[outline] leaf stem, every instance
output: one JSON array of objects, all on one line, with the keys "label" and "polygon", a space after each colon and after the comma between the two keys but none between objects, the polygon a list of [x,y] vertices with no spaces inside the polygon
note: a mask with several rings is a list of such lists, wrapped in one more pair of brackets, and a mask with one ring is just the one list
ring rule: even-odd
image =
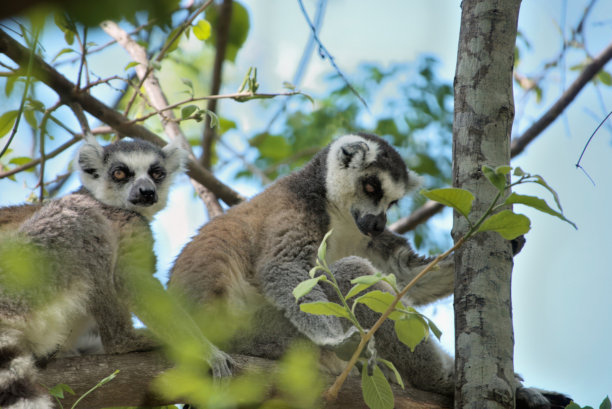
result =
[{"label": "leaf stem", "polygon": [[475,232],[475,227],[464,236],[459,239],[452,248],[441,254],[434,259],[401,290],[395,297],[393,301],[386,310],[371,328],[363,335],[357,348],[343,372],[338,376],[333,384],[324,394],[324,398],[328,401],[335,401],[340,389],[347,378],[351,370],[359,359],[362,351],[374,334],[388,317],[394,310],[396,305],[401,299],[414,285],[420,278],[430,271],[441,261],[457,249],[462,246],[465,241]]}]

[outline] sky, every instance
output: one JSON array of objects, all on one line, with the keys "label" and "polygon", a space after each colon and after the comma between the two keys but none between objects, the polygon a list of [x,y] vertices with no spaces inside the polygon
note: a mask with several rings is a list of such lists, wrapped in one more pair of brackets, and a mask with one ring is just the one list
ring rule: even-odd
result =
[{"label": "sky", "polygon": [[[526,214],[532,220],[532,230],[526,235],[527,245],[515,259],[512,290],[515,339],[515,370],[523,376],[527,385],[564,392],[582,405],[598,406],[605,396],[612,393],[612,318],[612,267],[605,257],[612,248],[610,233],[612,226],[612,180],[608,178],[612,161],[612,124],[603,127],[590,144],[582,163],[595,184],[574,166],[587,140],[598,124],[612,108],[612,90],[590,86],[583,90],[563,116],[536,139],[512,164],[529,172],[542,175],[558,192],[566,216],[578,225],[577,230],[553,217],[518,207],[514,211]],[[461,10],[459,1],[443,0],[416,1],[390,0],[375,2],[360,0],[329,0],[320,37],[340,68],[350,76],[360,62],[375,62],[382,65],[415,60],[423,53],[434,55],[441,61],[439,74],[450,82],[454,77]],[[297,2],[287,0],[245,1],[251,20],[251,28],[247,41],[239,53],[236,64],[225,69],[226,84],[234,88],[250,66],[257,66],[261,91],[281,90],[283,81],[291,81],[309,33]],[[522,56],[521,65],[524,72],[537,73],[544,63],[557,55],[561,46],[561,28],[575,25],[587,1],[524,0],[519,18],[519,30],[531,45]],[[162,282],[174,258],[189,238],[205,220],[202,204],[195,199],[185,176],[172,191],[167,209],[159,214],[154,223]],[[515,91],[516,117],[513,135],[520,134],[550,106],[571,81],[576,72],[569,72],[566,77],[557,73],[552,76],[541,103],[526,100],[520,91]],[[599,0],[585,29],[589,53],[596,54],[612,39],[612,2]],[[245,133],[260,129],[268,122],[273,110],[254,109],[252,105],[223,101],[220,105],[221,112],[231,109],[234,116],[241,118],[240,126]],[[329,62],[314,55],[300,88],[315,95],[324,91],[323,77],[332,72]],[[442,344],[448,351],[453,351],[452,300],[446,300],[425,311],[444,330]],[[23,184],[0,180],[0,204],[19,203],[25,196]],[[121,69],[131,60],[118,49],[115,58],[107,58],[108,74]],[[245,195],[254,195],[259,188],[243,183],[231,185]],[[518,193],[539,195],[552,202],[544,191],[527,187],[518,189]],[[449,218],[435,224],[450,233]],[[229,135],[227,142],[239,150],[245,148]],[[313,16],[315,0],[305,0],[306,7]],[[190,215],[181,219],[178,214]]]}]

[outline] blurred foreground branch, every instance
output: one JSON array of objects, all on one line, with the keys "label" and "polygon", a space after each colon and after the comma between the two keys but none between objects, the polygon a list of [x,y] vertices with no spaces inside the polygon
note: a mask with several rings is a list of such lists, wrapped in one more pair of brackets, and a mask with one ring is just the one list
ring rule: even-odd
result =
[{"label": "blurred foreground branch", "polygon": [[[69,407],[84,393],[101,380],[118,369],[119,373],[113,380],[89,395],[79,405],[91,409],[122,406],[158,406],[179,403],[156,395],[147,389],[152,379],[173,366],[160,352],[151,352],[136,352],[118,355],[93,355],[60,359],[50,362],[40,375],[41,383],[49,387],[62,383],[69,385],[76,392],[75,396],[69,395],[61,401],[64,407]],[[395,397],[395,409],[423,409],[452,408],[452,403],[449,398],[428,392],[417,390],[407,386],[405,391],[393,384],[393,390]],[[342,389],[336,402],[325,406],[329,409],[342,409],[346,408],[367,409],[362,397],[359,377],[351,377]],[[240,355],[232,355],[239,370],[247,367],[254,367],[266,374],[276,371],[275,361]],[[328,378],[328,384],[331,384],[332,378]]]}]

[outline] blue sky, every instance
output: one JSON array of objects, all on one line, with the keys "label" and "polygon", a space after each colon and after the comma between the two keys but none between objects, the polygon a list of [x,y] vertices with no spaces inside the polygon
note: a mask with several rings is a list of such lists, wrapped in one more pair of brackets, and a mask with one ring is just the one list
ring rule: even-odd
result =
[{"label": "blue sky", "polygon": [[[568,393],[579,403],[595,406],[612,390],[612,354],[609,347],[612,336],[612,268],[605,257],[612,248],[610,233],[612,226],[612,180],[608,179],[612,160],[612,127],[604,127],[593,141],[583,160],[583,165],[595,182],[595,186],[574,165],[586,141],[599,122],[612,108],[612,91],[603,87],[597,90],[590,86],[581,93],[568,110],[511,164],[543,176],[558,192],[567,217],[578,225],[578,231],[555,218],[520,208],[515,209],[532,218],[532,230],[527,236],[527,246],[515,260],[513,291],[515,342],[515,370],[524,376],[527,384]],[[420,1],[390,0],[375,2],[360,0],[330,0],[320,36],[340,67],[349,75],[360,62],[368,61],[386,65],[394,62],[413,61],[423,53],[434,55],[441,61],[439,73],[451,82],[454,75],[460,19],[459,1],[441,0]],[[262,91],[281,90],[283,81],[291,80],[309,32],[295,0],[244,1],[251,15],[251,32],[234,65],[226,68],[227,92],[233,91],[250,65],[257,66]],[[191,187],[184,176],[172,193],[168,208],[157,217],[155,227],[162,280],[173,259],[187,240],[205,220],[202,204],[192,198]],[[522,5],[518,28],[532,45],[522,57],[523,72],[533,73],[559,52],[563,4],[561,0],[525,0]],[[552,76],[541,104],[525,101],[520,90],[515,93],[517,117],[513,134],[520,134],[550,106],[574,76],[574,71],[564,79],[559,73]],[[599,0],[586,29],[587,48],[596,55],[612,38],[612,2]],[[232,110],[232,116],[241,118],[240,126],[245,133],[262,128],[275,110],[264,111],[251,105],[222,101],[220,110]],[[314,55],[301,87],[307,93],[323,92],[323,76],[331,72],[330,64]],[[452,304],[450,300],[427,310],[444,331],[443,346],[452,351]],[[22,180],[16,183],[0,179],[0,204],[21,202],[26,194]],[[119,49],[97,70],[101,76],[121,72],[130,59]],[[586,1],[567,1],[566,24],[571,27],[578,19]],[[247,196],[256,193],[255,187],[243,183],[234,186]],[[450,220],[442,218],[435,225],[450,232]],[[548,196],[538,189],[521,189],[521,193]],[[239,150],[244,149],[231,134],[227,141]],[[315,0],[305,0],[306,8],[313,14]],[[190,215],[179,219],[178,214]]]}]

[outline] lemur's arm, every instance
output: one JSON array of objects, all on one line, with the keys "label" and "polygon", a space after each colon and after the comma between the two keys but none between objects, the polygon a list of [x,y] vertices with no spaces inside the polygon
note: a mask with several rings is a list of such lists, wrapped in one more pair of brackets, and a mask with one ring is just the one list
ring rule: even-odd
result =
[{"label": "lemur's arm", "polygon": [[[369,259],[375,267],[385,274],[393,273],[397,278],[399,284],[403,286],[409,283],[435,257],[424,257],[417,255],[406,239],[386,229],[384,232],[370,241],[363,256]],[[407,294],[415,305],[424,305],[450,295],[454,292],[454,262],[451,255],[431,271],[421,278]]]}]

